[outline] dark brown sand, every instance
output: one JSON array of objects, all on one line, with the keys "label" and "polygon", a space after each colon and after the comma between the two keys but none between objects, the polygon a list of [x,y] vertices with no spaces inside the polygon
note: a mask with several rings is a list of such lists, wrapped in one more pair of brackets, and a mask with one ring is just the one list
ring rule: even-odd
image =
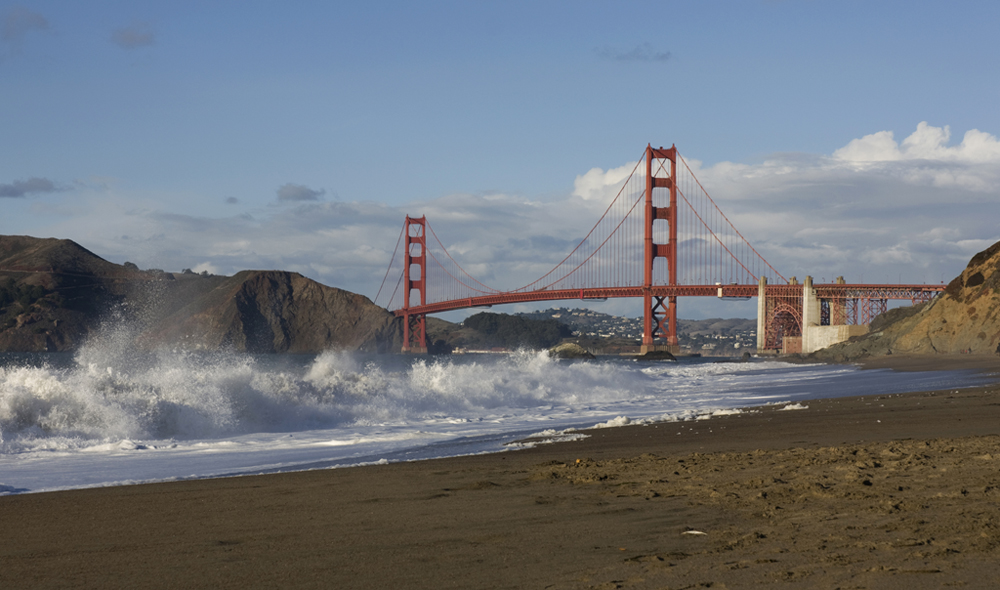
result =
[{"label": "dark brown sand", "polygon": [[[783,411],[773,407],[709,420],[594,430],[588,439],[499,454],[370,467],[0,497],[0,589],[29,588],[742,588],[761,585],[794,588],[990,588],[1000,577],[1000,386],[966,390],[810,401],[807,409]],[[1000,367],[994,359],[936,359],[937,366],[922,360],[894,359],[901,368]]]}]

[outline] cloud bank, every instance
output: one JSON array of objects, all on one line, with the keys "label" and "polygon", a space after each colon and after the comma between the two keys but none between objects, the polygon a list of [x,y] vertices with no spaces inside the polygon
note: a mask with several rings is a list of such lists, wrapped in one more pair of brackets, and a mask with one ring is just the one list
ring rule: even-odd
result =
[{"label": "cloud bank", "polygon": [[967,131],[961,143],[956,146],[948,146],[951,134],[949,126],[934,127],[925,122],[921,122],[914,133],[904,139],[901,144],[895,141],[893,131],[883,131],[852,140],[849,144],[833,153],[834,159],[862,164],[901,161],[925,160],[967,164],[996,162],[1000,160],[1000,144],[996,137],[975,129]]},{"label": "cloud bank", "polygon": [[[900,142],[887,130],[857,138],[830,154],[777,154],[755,164],[722,162],[707,167],[691,157],[686,161],[731,221],[757,250],[786,277],[811,275],[818,281],[831,281],[842,274],[850,283],[939,283],[957,276],[972,255],[1000,239],[1000,153],[996,136],[977,130],[967,131],[960,143],[950,144],[950,129],[922,123]],[[540,277],[566,255],[593,225],[634,167],[635,161],[605,169],[596,168],[577,175],[572,193],[556,198],[534,199],[523,196],[455,194],[395,207],[373,202],[321,201],[324,191],[290,183],[277,189],[277,199],[287,205],[218,219],[164,213],[154,201],[137,207],[135,195],[113,196],[94,190],[74,198],[83,200],[73,217],[44,230],[50,235],[68,237],[117,262],[130,260],[145,268],[201,268],[224,274],[252,268],[278,268],[300,272],[324,283],[373,296],[381,283],[406,214],[426,215],[438,237],[463,267],[480,281],[499,288],[516,288]],[[754,315],[755,308],[700,312],[705,303],[693,297],[682,302],[681,317]],[[18,196],[55,189],[49,181],[33,179],[0,186],[2,196]],[[611,312],[638,315],[642,307],[628,300],[607,302]]]},{"label": "cloud bank", "polygon": [[1000,213],[1000,144],[995,136],[975,129],[968,131],[958,145],[949,145],[950,129],[921,122],[914,132],[898,143],[891,131],[882,131],[853,140],[828,156],[801,154],[780,154],[754,165],[725,162],[704,169],[691,161],[697,175],[741,231],[747,227],[768,259],[801,274],[830,277],[842,274],[857,282],[937,282],[950,279],[962,269],[971,255],[1000,239],[1000,230],[995,221]]}]

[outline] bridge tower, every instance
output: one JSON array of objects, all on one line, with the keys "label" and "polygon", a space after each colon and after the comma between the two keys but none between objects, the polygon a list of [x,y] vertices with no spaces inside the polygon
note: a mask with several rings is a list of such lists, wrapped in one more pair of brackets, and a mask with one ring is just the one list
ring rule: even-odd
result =
[{"label": "bridge tower", "polygon": [[[668,285],[677,286],[677,225],[676,148],[653,148],[647,144],[645,168],[646,175],[644,229],[644,280],[643,285],[644,319],[641,353],[655,351],[654,338],[666,338],[670,352],[677,352],[678,343],[676,328],[677,323],[676,296],[658,296],[653,294],[653,273],[654,263],[657,258],[665,258],[668,270]],[[658,220],[665,220],[668,224],[668,241],[664,244],[654,242],[654,224]],[[654,177],[654,160],[665,160],[670,162],[670,177]],[[669,189],[669,200],[666,207],[654,204],[653,191],[657,188]]]},{"label": "bridge tower", "polygon": [[405,243],[403,308],[403,337],[402,352],[427,353],[425,313],[410,314],[410,300],[413,290],[419,291],[419,306],[426,305],[427,256],[426,243],[426,217],[422,216],[418,218],[407,216],[405,223]]}]

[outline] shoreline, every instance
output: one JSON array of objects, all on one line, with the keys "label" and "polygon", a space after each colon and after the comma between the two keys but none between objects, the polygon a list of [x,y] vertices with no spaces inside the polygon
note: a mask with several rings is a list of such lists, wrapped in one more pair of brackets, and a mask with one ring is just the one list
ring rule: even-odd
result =
[{"label": "shoreline", "polygon": [[985,373],[1000,372],[1000,354],[958,354],[922,355],[897,354],[877,357],[867,357],[850,361],[837,362],[793,355],[769,357],[755,357],[762,359],[766,358],[796,364],[853,365],[863,370],[870,369],[889,369],[902,372],[956,370],[969,370]]},{"label": "shoreline", "polygon": [[936,355],[932,356],[898,354],[880,357],[871,357],[859,360],[854,363],[864,369],[890,369],[898,371],[972,370],[986,373],[995,372],[1000,372],[1000,355],[995,354],[989,355],[964,354],[958,355]]},{"label": "shoreline", "polygon": [[[82,479],[51,482],[47,485],[43,469],[65,470],[68,474],[81,471],[70,461],[50,463],[43,457],[22,478],[15,465],[6,482],[0,478],[0,488],[0,494],[43,493],[81,489],[189,481],[201,479],[248,476],[332,468],[343,468],[406,461],[444,458],[458,454],[486,454],[517,450],[518,442],[527,441],[536,444],[555,443],[586,435],[566,433],[632,424],[668,423],[701,420],[720,412],[745,412],[770,405],[780,406],[792,402],[807,403],[811,396],[836,398],[841,395],[866,395],[881,392],[922,391],[952,385],[968,387],[987,384],[992,377],[981,373],[991,370],[995,359],[962,357],[963,365],[958,367],[946,359],[933,368],[947,370],[954,378],[945,378],[923,365],[905,366],[913,371],[924,371],[918,376],[900,376],[897,386],[887,363],[866,367],[858,363],[847,364],[850,379],[822,387],[810,394],[789,390],[790,397],[737,395],[735,399],[720,399],[712,406],[667,409],[632,408],[585,418],[565,416],[556,425],[535,422],[498,432],[446,439],[430,445],[392,449],[385,453],[375,450],[344,456],[313,453],[296,462],[269,461],[266,451],[262,460],[256,452],[242,451],[243,457],[235,462],[236,467],[205,468],[205,455],[192,457],[193,461],[185,470],[147,467],[159,463],[169,465],[178,463],[168,456],[142,457],[131,455],[96,468]],[[701,365],[721,363],[739,373],[749,369],[752,373],[757,362],[738,359],[727,359]],[[840,372],[841,363],[808,362],[798,357],[789,357],[800,362],[787,365],[810,365],[821,372],[828,370]],[[134,446],[161,448],[160,441],[139,441]],[[882,374],[864,379],[864,369],[878,369]],[[766,364],[778,359],[768,357],[760,360]],[[541,432],[560,433],[554,436],[544,436]],[[896,356],[895,364],[907,359]],[[308,436],[301,441],[309,448]],[[827,382],[822,378],[808,383]],[[817,388],[806,384],[805,391]]]},{"label": "shoreline", "polygon": [[[897,584],[920,588],[962,583],[1000,574],[1000,419],[1000,384],[956,390],[810,400],[799,411],[766,406],[704,420],[633,425],[583,431],[589,438],[513,451],[384,465],[1,496],[0,584],[5,588],[109,587],[320,588],[334,586],[375,588],[669,588],[714,584],[716,588],[761,585],[883,587]],[[939,359],[943,369],[997,370],[1000,360],[994,359]],[[934,364],[897,356],[892,362],[902,367]],[[862,368],[889,368],[882,363],[868,363]]]}]

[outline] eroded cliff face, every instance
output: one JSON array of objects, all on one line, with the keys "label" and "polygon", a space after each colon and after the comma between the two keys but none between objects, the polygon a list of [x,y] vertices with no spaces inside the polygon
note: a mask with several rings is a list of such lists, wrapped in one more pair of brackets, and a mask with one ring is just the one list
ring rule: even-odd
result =
[{"label": "eroded cliff face", "polygon": [[975,255],[962,273],[951,282],[943,293],[930,302],[916,307],[893,310],[872,324],[870,334],[820,351],[814,356],[822,360],[847,360],[892,354],[1000,354],[1000,241],[986,250]]},{"label": "eroded cliff face", "polygon": [[296,273],[277,271],[245,271],[230,277],[137,270],[134,265],[111,264],[70,240],[44,239],[22,236],[0,236],[0,351],[63,351],[76,349],[97,333],[115,324],[127,326],[125,333],[134,334],[136,346],[150,348],[165,346],[198,349],[229,349],[254,352],[319,352],[330,348],[372,351],[398,350],[401,343],[401,321],[363,296],[317,283]]},{"label": "eroded cliff face", "polygon": [[175,343],[187,348],[200,349],[230,349],[261,353],[284,352],[296,353],[315,352],[333,348],[381,352],[398,349],[401,344],[401,324],[398,319],[363,296],[339,289],[325,286],[296,273],[277,271],[244,271],[232,277],[201,298],[152,326],[146,332],[143,339],[147,346]]}]

